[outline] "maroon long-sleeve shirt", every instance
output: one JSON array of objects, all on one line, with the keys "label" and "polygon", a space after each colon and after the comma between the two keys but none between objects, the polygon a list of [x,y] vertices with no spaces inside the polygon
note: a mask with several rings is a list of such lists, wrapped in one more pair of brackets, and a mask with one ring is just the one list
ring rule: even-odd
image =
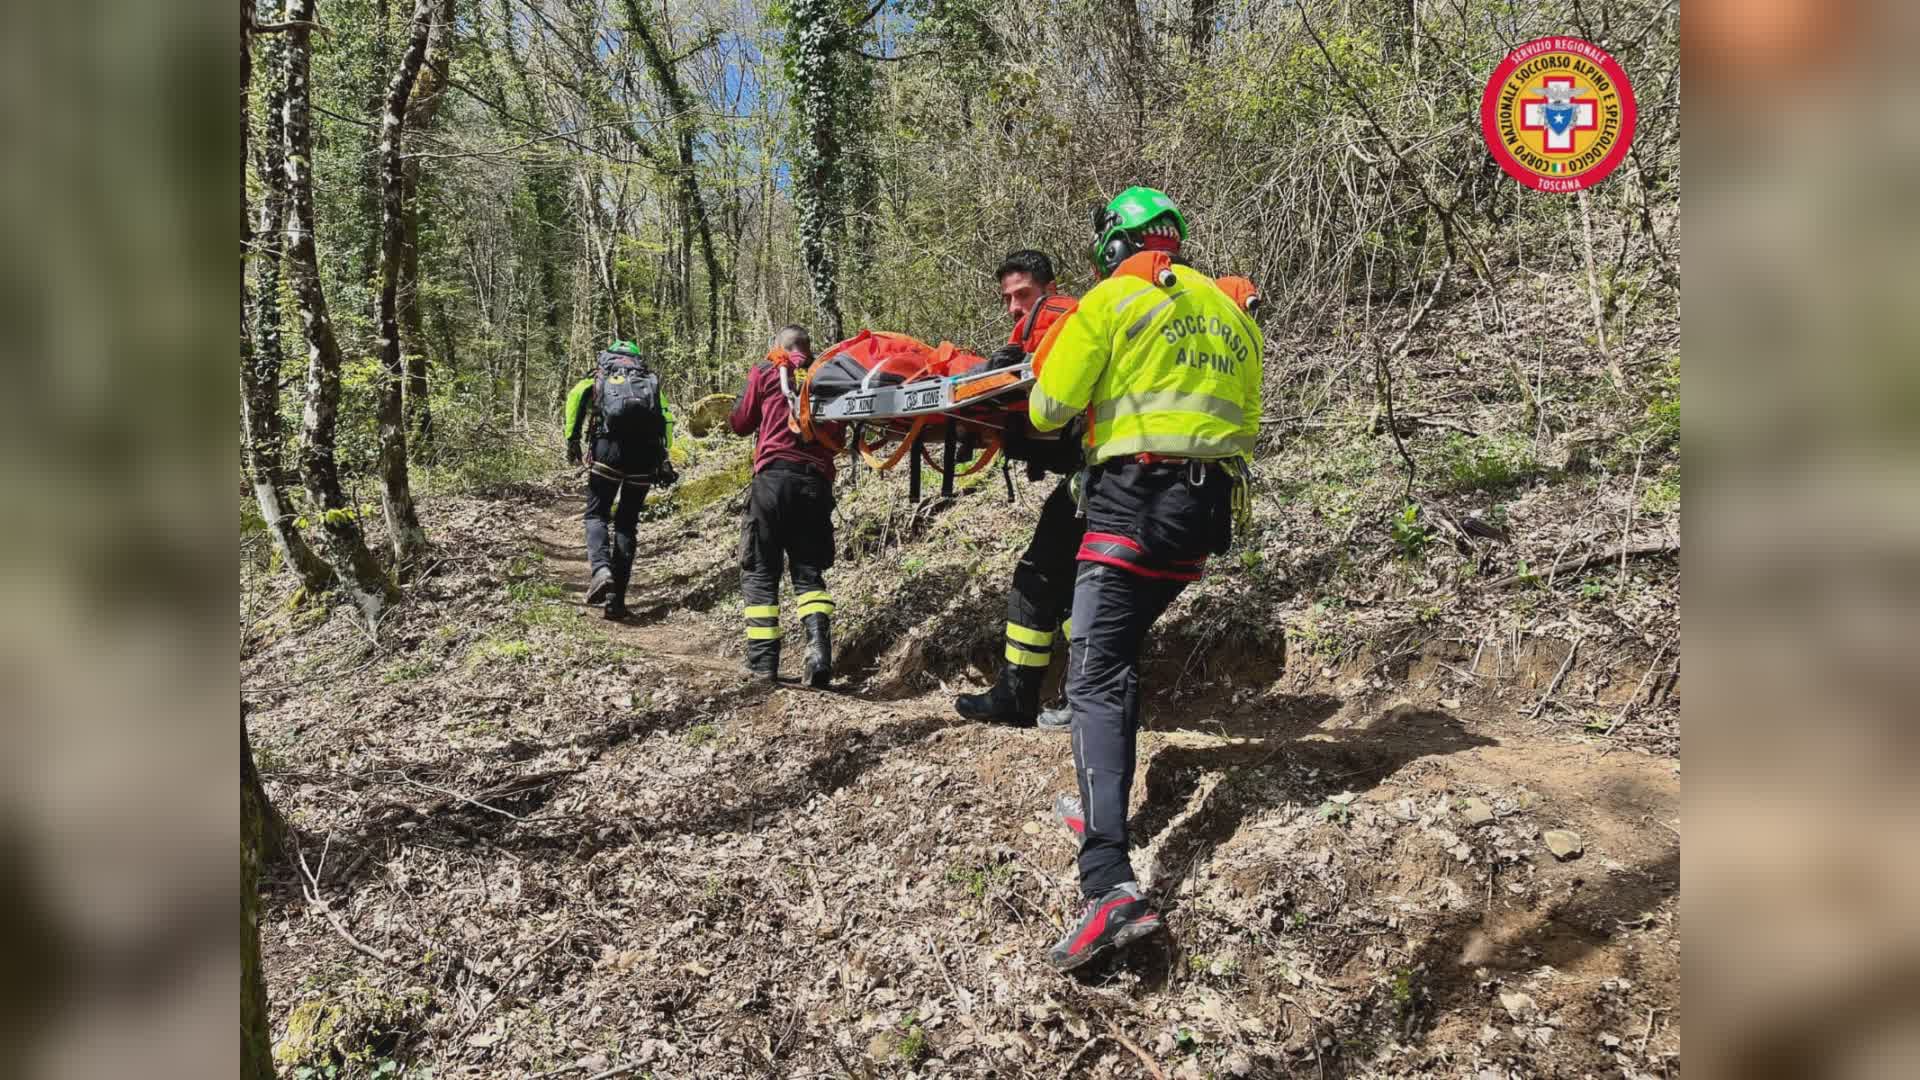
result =
[{"label": "maroon long-sleeve shirt", "polygon": [[[748,373],[745,390],[739,398],[729,420],[731,428],[736,435],[755,434],[755,472],[776,460],[795,462],[819,470],[830,482],[835,478],[834,452],[819,442],[806,441],[789,427],[790,407],[781,387],[778,369],[769,361],[754,364]],[[824,432],[838,444],[844,439],[845,423],[817,425],[816,430]]]}]

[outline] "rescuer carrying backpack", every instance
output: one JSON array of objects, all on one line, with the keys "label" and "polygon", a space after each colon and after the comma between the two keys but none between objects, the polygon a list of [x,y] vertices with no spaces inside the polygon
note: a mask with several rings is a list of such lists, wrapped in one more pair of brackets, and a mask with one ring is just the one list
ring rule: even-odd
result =
[{"label": "rescuer carrying backpack", "polygon": [[606,603],[605,617],[614,621],[626,615],[625,597],[634,558],[638,516],[653,482],[667,487],[678,479],[669,457],[674,420],[657,374],[652,371],[632,341],[617,341],[597,357],[595,374],[575,384],[567,400],[565,427],[569,463],[586,463],[587,485],[584,519],[591,575],[586,598],[588,604]]}]

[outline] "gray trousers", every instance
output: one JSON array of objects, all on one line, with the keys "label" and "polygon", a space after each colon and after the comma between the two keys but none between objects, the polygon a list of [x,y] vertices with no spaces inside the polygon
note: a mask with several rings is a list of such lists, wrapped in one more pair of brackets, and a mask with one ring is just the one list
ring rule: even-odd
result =
[{"label": "gray trousers", "polygon": [[1072,747],[1080,796],[1086,817],[1078,864],[1082,893],[1096,899],[1122,882],[1136,880],[1128,855],[1128,803],[1136,762],[1136,742],[1141,712],[1139,657],[1148,630],[1186,586],[1187,582],[1143,576],[1105,564],[1081,562],[1073,594],[1067,694],[1072,713]]}]

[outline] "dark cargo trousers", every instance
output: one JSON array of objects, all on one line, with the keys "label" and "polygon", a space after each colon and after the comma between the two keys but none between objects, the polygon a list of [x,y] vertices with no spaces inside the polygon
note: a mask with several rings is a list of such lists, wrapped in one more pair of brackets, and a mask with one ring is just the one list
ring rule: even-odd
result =
[{"label": "dark cargo trousers", "polygon": [[1224,550],[1229,534],[1229,478],[1215,466],[1123,464],[1093,468],[1088,481],[1088,524],[1073,595],[1067,692],[1072,715],[1072,749],[1086,825],[1079,856],[1080,886],[1085,897],[1099,897],[1123,882],[1136,880],[1128,855],[1128,802],[1135,769],[1137,733],[1141,719],[1140,652],[1148,631],[1189,582],[1197,579],[1208,553]]},{"label": "dark cargo trousers", "polygon": [[831,481],[818,471],[793,462],[775,459],[754,475],[742,532],[741,552],[742,592],[749,663],[757,668],[777,667],[780,650],[779,586],[783,570],[791,574],[797,610],[803,621],[810,616],[831,616],[834,605],[823,576],[835,558],[832,513],[834,504]]},{"label": "dark cargo trousers", "polygon": [[587,476],[587,493],[584,517],[588,557],[591,570],[609,569],[614,579],[614,598],[624,601],[635,556],[637,521],[650,489],[650,482],[635,479],[621,480],[590,471]]},{"label": "dark cargo trousers", "polygon": [[1086,530],[1085,520],[1079,516],[1068,478],[1062,478],[1045,500],[1034,533],[1015,568],[1007,602],[1005,660],[1009,666],[1028,669],[1033,678],[1033,692],[1036,696],[1058,638],[1063,638],[1062,622],[1070,616],[1077,567],[1076,557]]}]

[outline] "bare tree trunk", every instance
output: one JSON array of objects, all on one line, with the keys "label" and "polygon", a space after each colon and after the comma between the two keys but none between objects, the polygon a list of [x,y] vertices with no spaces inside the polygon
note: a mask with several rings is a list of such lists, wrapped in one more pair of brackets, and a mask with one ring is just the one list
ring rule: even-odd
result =
[{"label": "bare tree trunk", "polygon": [[1189,41],[1192,62],[1203,62],[1207,60],[1211,51],[1214,34],[1214,24],[1218,10],[1218,0],[1192,0],[1190,8]]},{"label": "bare tree trunk", "polygon": [[556,369],[564,367],[564,352],[559,319],[560,292],[555,245],[551,238],[565,234],[566,205],[564,181],[546,176],[536,176],[529,180],[536,218],[536,268],[542,337],[541,353],[546,357],[550,367]]},{"label": "bare tree trunk", "polygon": [[522,321],[518,337],[519,345],[513,367],[512,382],[511,418],[513,430],[524,431],[526,426],[526,410],[528,367],[528,342],[531,331],[531,309],[523,305],[521,311]]},{"label": "bare tree trunk", "polygon": [[402,142],[409,98],[425,57],[428,35],[439,0],[416,0],[406,44],[385,97],[380,148],[382,240],[379,262],[379,354],[384,372],[379,405],[379,434],[383,505],[396,569],[418,566],[428,550],[428,540],[419,520],[410,489],[404,392],[406,378],[397,312],[399,271],[405,238],[404,209],[405,178],[402,161]]},{"label": "bare tree trunk", "polygon": [[1138,127],[1145,128],[1145,115],[1150,95],[1150,87],[1156,80],[1150,66],[1149,38],[1144,16],[1137,0],[1111,0],[1124,54],[1121,74],[1127,94],[1133,101],[1135,108],[1135,122]]},{"label": "bare tree trunk", "polygon": [[342,354],[329,317],[317,256],[312,168],[313,143],[311,121],[311,30],[315,16],[315,0],[288,0],[285,21],[296,24],[287,31],[287,90],[285,112],[288,187],[293,205],[287,232],[289,263],[308,343],[307,396],[303,417],[302,473],[307,489],[319,510],[330,563],[368,628],[374,628],[385,609],[398,598],[396,590],[367,548],[353,507],[343,492],[335,450]]},{"label": "bare tree trunk", "polygon": [[829,340],[838,341],[844,337],[839,298],[839,282],[833,242],[838,233],[841,210],[838,200],[841,147],[835,123],[834,74],[837,67],[837,14],[825,0],[794,0],[790,9],[798,44],[795,67],[801,91],[798,100],[805,136],[797,166],[796,189],[802,254],[819,318]]},{"label": "bare tree trunk", "polygon": [[1399,64],[1411,62],[1416,40],[1416,16],[1414,0],[1384,0],[1381,13],[1384,60],[1389,64]]},{"label": "bare tree trunk", "polygon": [[639,37],[646,62],[673,116],[679,162],[674,174],[679,200],[697,235],[706,272],[707,316],[706,354],[710,359],[717,355],[719,344],[720,292],[725,279],[717,254],[708,210],[702,197],[695,165],[694,145],[699,128],[693,116],[693,104],[636,0],[625,0],[631,30]]},{"label": "bare tree trunk", "polygon": [[[309,594],[318,594],[332,584],[333,572],[305,542],[284,492],[283,427],[280,416],[279,381],[283,359],[278,301],[281,248],[279,234],[285,215],[284,180],[279,174],[281,161],[279,109],[284,85],[277,60],[282,50],[277,43],[269,53],[268,136],[260,171],[264,189],[259,249],[256,253],[244,198],[241,219],[242,294],[241,357],[241,400],[245,430],[245,451],[258,507],[281,559]],[[241,63],[241,160],[244,173],[248,159],[248,100],[251,72],[251,34],[243,35]],[[247,262],[253,263],[256,278],[251,314],[244,278]],[[242,0],[243,27],[250,25],[252,0]]]},{"label": "bare tree trunk", "polygon": [[[432,433],[428,360],[420,295],[418,190],[421,171],[420,160],[410,157],[403,160],[403,241],[398,300],[402,345],[407,371],[406,405],[410,430],[418,450],[428,445]],[[442,0],[428,39],[426,56],[407,115],[406,129],[416,131],[431,128],[447,88],[455,41],[454,0]]]},{"label": "bare tree trunk", "polygon": [[1610,378],[1615,388],[1622,391],[1626,388],[1626,379],[1617,357],[1609,347],[1606,331],[1606,317],[1594,257],[1594,245],[1588,192],[1583,189],[1577,193],[1577,208],[1583,240],[1583,251],[1597,348],[1606,362]]},{"label": "bare tree trunk", "polygon": [[[246,737],[246,702],[240,705],[240,1080],[273,1080],[273,1043],[267,1029],[267,980],[259,962],[259,872],[271,840],[278,843],[278,830],[268,830],[272,806],[253,766],[253,750]],[[248,442],[255,478],[255,494],[271,494],[272,499],[261,498],[261,510],[279,542],[282,527],[299,548],[281,548],[289,564],[305,575],[305,565],[296,562],[296,552],[302,552],[308,564],[317,561],[278,506],[278,483],[273,464],[259,461],[255,431],[257,409],[249,408]],[[247,408],[255,394],[246,305],[246,260],[251,239],[245,197],[240,202],[240,258],[242,262],[240,293],[240,374],[243,391],[239,401]],[[240,168],[247,169],[248,96],[253,73],[253,0],[240,0]],[[276,200],[273,183],[268,183],[266,200]],[[276,368],[270,381],[278,397],[278,372]]]},{"label": "bare tree trunk", "polygon": [[273,857],[271,850],[278,842],[270,826],[274,813],[259,783],[247,737],[243,705],[241,724],[242,740],[241,831],[241,936],[242,970],[240,1013],[240,1077],[244,1080],[274,1080],[266,993],[260,946],[260,915],[259,886],[263,865]]}]

